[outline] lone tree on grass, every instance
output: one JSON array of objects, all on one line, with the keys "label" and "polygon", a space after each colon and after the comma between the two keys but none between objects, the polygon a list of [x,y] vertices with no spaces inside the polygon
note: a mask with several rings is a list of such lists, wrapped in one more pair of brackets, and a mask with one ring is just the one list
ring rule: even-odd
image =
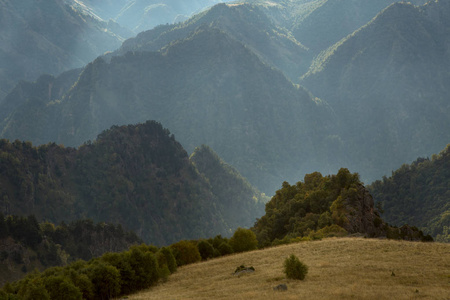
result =
[{"label": "lone tree on grass", "polygon": [[291,279],[304,280],[305,277],[308,272],[308,267],[303,263],[293,254],[292,254],[287,258],[285,259],[284,264],[284,273],[286,274],[287,278]]}]

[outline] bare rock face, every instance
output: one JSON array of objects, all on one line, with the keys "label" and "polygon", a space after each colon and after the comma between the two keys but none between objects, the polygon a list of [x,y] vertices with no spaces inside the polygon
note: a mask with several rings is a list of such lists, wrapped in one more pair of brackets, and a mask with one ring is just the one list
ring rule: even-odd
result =
[{"label": "bare rock face", "polygon": [[357,185],[356,194],[349,194],[347,198],[343,199],[343,201],[346,213],[347,222],[343,225],[344,229],[351,234],[356,233],[360,233],[365,234],[369,237],[373,237],[386,236],[383,224],[384,225],[379,213],[374,206],[374,201],[368,190],[362,185]]}]

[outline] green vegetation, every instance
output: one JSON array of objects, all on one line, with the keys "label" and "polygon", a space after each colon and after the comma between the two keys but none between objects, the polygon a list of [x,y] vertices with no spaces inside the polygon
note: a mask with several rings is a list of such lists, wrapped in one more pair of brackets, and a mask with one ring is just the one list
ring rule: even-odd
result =
[{"label": "green vegetation", "polygon": [[[131,246],[128,251],[118,252],[107,252],[99,257],[94,257],[87,262],[83,260],[78,260],[56,267],[49,268],[42,272],[34,271],[17,281],[10,283],[6,283],[0,291],[0,299],[60,299],[70,297],[67,299],[111,299],[123,295],[127,295],[152,286],[161,281],[166,281],[169,275],[177,271],[178,267],[198,262],[209,258],[223,256],[231,253],[232,251],[219,252],[226,244],[230,249],[229,240],[219,235],[213,238],[193,241],[182,240],[169,246],[160,248],[143,244]],[[252,244],[257,241],[252,231],[238,228],[233,236],[243,238],[242,233],[253,236],[251,248],[246,240],[234,240],[236,246],[240,241],[248,249],[239,248],[240,252],[256,249]],[[50,223],[44,223],[44,227],[49,227]],[[254,271],[254,267],[246,268]]]},{"label": "green vegetation", "polygon": [[162,269],[172,273],[166,263],[159,264],[157,257],[164,256],[169,262],[173,256],[168,248],[157,249],[143,245],[131,247],[128,251],[117,253],[107,253],[100,257],[87,262],[80,260],[63,267],[56,267],[50,268],[41,273],[36,271],[29,274],[19,281],[6,284],[0,294],[6,299],[111,299],[121,295],[129,294],[156,284],[162,278],[160,274],[165,274]]},{"label": "green vegetation", "polygon": [[426,237],[417,228],[406,226],[400,228],[393,228],[383,222],[374,204],[372,197],[361,182],[357,173],[351,173],[343,167],[336,175],[323,176],[317,172],[305,175],[304,180],[294,185],[284,182],[282,187],[266,205],[266,214],[257,221],[252,229],[256,234],[260,247],[290,243],[295,241],[320,239],[324,237],[339,236],[356,233],[363,234],[369,237],[384,236],[397,239],[430,240]]},{"label": "green vegetation", "polygon": [[284,267],[284,274],[285,272],[287,278],[289,279],[304,280],[304,279],[308,272],[308,266],[307,266],[303,263],[293,254],[292,254],[287,258],[286,258],[283,265]]},{"label": "green vegetation", "polygon": [[[231,166],[227,164],[208,146],[203,145],[196,148],[190,157],[190,161],[194,164],[198,171],[206,178],[211,186],[212,193],[218,197],[218,202],[224,218],[231,228],[244,227],[251,227],[254,223],[255,219],[248,216],[261,216],[264,212],[264,205],[270,198],[258,192],[245,178],[241,176],[239,172]],[[248,199],[254,199],[250,202]]]},{"label": "green vegetation", "polygon": [[234,251],[235,252],[242,252],[249,251],[257,249],[258,245],[258,242],[255,233],[248,229],[241,228],[239,227],[234,233],[232,237],[230,239],[230,244]]},{"label": "green vegetation", "polygon": [[[165,245],[183,239],[202,238],[219,234],[228,235],[241,224],[250,226],[262,212],[265,198],[236,171],[223,162],[211,149],[204,147],[193,155],[194,163],[190,161],[186,152],[170,133],[157,122],[151,121],[142,124],[119,127],[115,126],[99,135],[95,142],[88,142],[76,149],[50,144],[34,147],[28,142],[0,140],[0,204],[9,214],[26,215],[34,214],[37,220],[48,220],[54,223],[67,222],[86,217],[96,222],[121,223],[124,228],[138,233],[145,241]],[[50,226],[47,233],[62,243],[61,234]],[[81,229],[79,239],[65,242],[76,245],[85,237]],[[92,223],[79,223],[75,227],[95,227]],[[74,256],[90,259],[89,253],[78,253]]]},{"label": "green vegetation", "polygon": [[385,177],[381,180],[376,181],[368,187],[374,197],[375,201],[379,203],[384,210],[383,217],[386,221],[394,225],[407,224],[415,225],[426,233],[431,235],[438,241],[445,242],[449,242],[450,214],[450,145],[446,145],[448,146],[437,155],[433,155],[431,159],[419,158],[409,165],[407,163],[397,170],[393,172],[389,178]]},{"label": "green vegetation", "polygon": [[5,217],[0,212],[0,240],[2,244],[2,250],[0,254],[0,266],[4,269],[0,276],[0,285],[6,281],[21,277],[26,273],[36,268],[41,269],[56,266],[63,266],[78,259],[88,260],[111,251],[117,252],[126,250],[133,244],[142,243],[141,239],[137,237],[135,233],[125,231],[120,225],[102,223],[94,224],[92,220],[78,220],[68,224],[62,223],[56,226],[49,222],[38,223],[34,216],[23,217],[12,215]]}]

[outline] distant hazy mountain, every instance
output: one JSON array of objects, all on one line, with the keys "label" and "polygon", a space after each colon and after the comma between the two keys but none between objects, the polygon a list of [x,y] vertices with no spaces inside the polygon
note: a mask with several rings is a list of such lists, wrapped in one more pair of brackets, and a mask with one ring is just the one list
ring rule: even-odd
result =
[{"label": "distant hazy mountain", "polygon": [[160,24],[170,24],[184,21],[196,13],[198,13],[202,10],[221,2],[227,2],[227,0],[192,0],[188,1],[178,0],[119,0],[115,1],[111,0],[72,0],[76,6],[84,8],[85,10],[106,20],[110,19],[129,29],[136,33],[151,29]]},{"label": "distant hazy mountain", "polygon": [[276,26],[264,13],[259,6],[247,5],[236,5],[232,6],[224,4],[218,4],[212,8],[194,17],[185,23],[159,27],[139,34],[134,38],[128,39],[115,54],[124,54],[128,51],[157,51],[167,45],[177,40],[185,38],[201,26],[208,26],[214,28],[218,28],[248,47],[259,56],[262,61],[283,71],[291,78],[296,79],[300,72],[306,72],[310,64],[312,58],[306,48],[297,41],[286,29]]},{"label": "distant hazy mountain", "polygon": [[227,2],[220,0],[192,0],[188,1],[180,0],[168,0],[164,1],[158,0],[133,0],[128,2],[126,6],[124,6],[115,19],[119,23],[131,29],[136,33],[150,29],[160,24],[175,23],[183,21],[187,19],[193,15],[208,7],[221,2]]},{"label": "distant hazy mountain", "polygon": [[406,161],[436,153],[450,141],[450,72],[450,2],[440,1],[419,7],[404,3],[393,4],[383,11],[371,22],[318,56],[302,83],[317,96],[327,101],[339,117],[339,134],[348,148],[348,166],[352,169],[363,170],[372,174],[371,178],[379,178],[394,166],[398,167]]},{"label": "distant hazy mountain", "polygon": [[431,234],[437,241],[450,243],[450,144],[437,155],[433,155],[431,159],[425,158],[420,158],[410,164],[405,164],[397,170],[393,171],[389,178],[386,177],[371,184],[369,188],[375,200],[380,203],[384,210],[383,217],[386,221],[394,225],[397,225],[406,223],[417,226],[425,232]]},{"label": "distant hazy mountain", "polygon": [[[33,214],[40,220],[49,220],[54,222],[71,221],[80,218],[89,218],[97,221],[116,222],[134,231],[149,243],[169,244],[180,240],[214,236],[218,234],[227,235],[239,226],[250,226],[264,211],[264,197],[252,187],[234,170],[229,168],[209,149],[195,155],[195,165],[199,166],[201,174],[190,160],[186,152],[170,133],[158,123],[150,121],[139,125],[115,127],[102,133],[95,142],[86,144],[77,149],[50,144],[33,148],[29,142],[10,142],[0,139],[0,207],[6,214],[23,215]],[[225,191],[237,198],[227,200]]]},{"label": "distant hazy mountain", "polygon": [[[313,98],[307,91],[292,84],[279,72],[266,65],[246,47],[222,31],[206,26],[194,32],[187,39],[178,41],[160,52],[129,52],[123,56],[115,57],[107,64],[101,57],[86,67],[73,87],[58,101],[49,101],[47,92],[54,84],[51,78],[42,79],[42,87],[20,85],[14,93],[23,98],[11,97],[26,104],[9,113],[2,123],[2,136],[12,139],[30,140],[39,144],[54,141],[69,146],[76,146],[87,140],[96,138],[97,133],[115,124],[128,124],[153,119],[160,121],[174,133],[187,151],[192,152],[197,145],[206,144],[217,150],[221,157],[239,170],[252,183],[264,191],[271,192],[277,188],[280,180],[296,178],[304,169],[311,170],[319,163],[328,169],[327,161],[317,158],[323,153],[327,153],[330,140],[326,138],[330,133],[333,117],[325,104]],[[41,90],[41,97],[31,90]]]},{"label": "distant hazy mountain", "polygon": [[64,0],[47,0],[43,1],[25,0],[18,1],[6,0],[0,0],[0,100],[10,91],[19,80],[34,80],[39,76],[46,73],[55,75],[70,69],[83,66],[105,52],[114,50],[119,47],[124,38],[119,36],[105,23],[95,18],[84,15],[73,9]]},{"label": "distant hazy mountain", "polygon": [[[316,55],[339,41],[343,38],[357,30],[366,24],[386,7],[395,2],[401,2],[397,0],[299,0],[293,1],[275,0],[271,1],[259,0],[243,0],[232,2],[237,4],[246,3],[257,7],[277,26],[282,28],[289,33],[292,38],[303,45],[307,51],[308,55],[302,57],[307,60],[308,66]],[[282,66],[278,65],[276,66],[288,73],[293,81],[297,82],[299,77],[305,73],[306,69],[302,67],[300,68],[294,64],[291,68],[297,67],[296,71],[292,70],[287,70]],[[409,1],[417,5],[425,4],[428,0],[415,0]]]},{"label": "distant hazy mountain", "polygon": [[[317,53],[327,48],[366,24],[381,11],[392,3],[401,1],[393,0],[379,0],[375,1],[371,0],[320,0],[318,1],[309,1],[309,3],[303,5],[306,12],[299,18],[295,18],[293,26],[291,29],[294,36],[313,52]],[[428,0],[416,0],[414,1],[408,1],[418,5],[426,3]]]}]

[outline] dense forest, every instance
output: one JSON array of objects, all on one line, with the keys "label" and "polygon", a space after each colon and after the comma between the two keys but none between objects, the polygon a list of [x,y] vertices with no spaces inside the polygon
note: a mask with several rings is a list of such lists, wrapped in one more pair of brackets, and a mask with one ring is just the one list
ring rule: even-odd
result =
[{"label": "dense forest", "polygon": [[377,180],[368,187],[375,200],[380,203],[384,211],[383,218],[388,222],[395,225],[405,224],[405,223],[419,227],[426,233],[431,234],[437,241],[444,242],[450,242],[450,167],[450,145],[446,145],[448,146],[438,154],[431,157],[431,159],[425,158],[419,158],[411,164],[405,164],[400,168],[392,172],[390,177],[385,177],[381,180]]},{"label": "dense forest", "polygon": [[[234,170],[218,159],[211,149],[204,150],[202,155],[193,155],[202,173],[191,162],[186,152],[170,133],[157,122],[150,121],[143,124],[115,127],[100,134],[96,141],[86,143],[77,149],[64,147],[53,143],[36,147],[27,142],[0,140],[0,207],[5,214],[24,215],[34,214],[38,220],[48,220],[56,223],[86,218],[99,222],[121,223],[127,230],[133,230],[146,241],[162,245],[186,238],[199,238],[219,234],[228,235],[245,220],[244,224],[251,224],[263,211],[265,197],[251,186]],[[226,194],[232,184],[237,186],[230,200]],[[234,203],[236,211],[230,213],[229,203]],[[208,160],[202,163],[202,157]]]},{"label": "dense forest", "polygon": [[25,217],[9,215],[5,218],[0,212],[0,264],[2,271],[0,275],[0,284],[23,277],[26,272],[30,272],[36,269],[41,269],[57,266],[64,266],[79,259],[88,260],[102,255],[107,252],[117,252],[124,251],[134,244],[139,244],[143,242],[135,233],[124,230],[121,225],[102,223],[94,224],[92,220],[78,220],[67,224],[63,222],[58,225],[48,222],[38,223],[37,219],[32,215]]}]

